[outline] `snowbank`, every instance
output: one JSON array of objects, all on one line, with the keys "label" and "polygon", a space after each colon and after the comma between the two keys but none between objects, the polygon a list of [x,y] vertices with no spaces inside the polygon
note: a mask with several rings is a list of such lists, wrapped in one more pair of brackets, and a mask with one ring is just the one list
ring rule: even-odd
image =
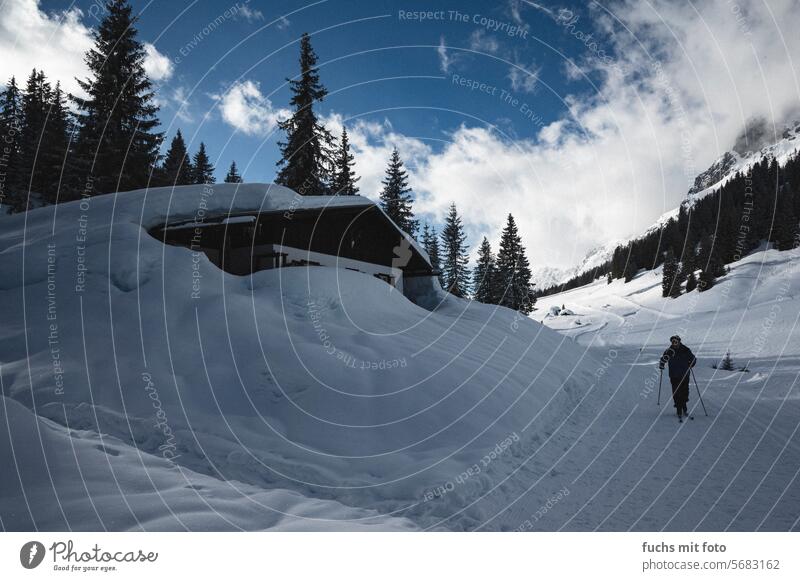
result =
[{"label": "snowbank", "polygon": [[[483,521],[485,508],[471,504],[502,482],[538,440],[567,418],[590,384],[595,363],[570,340],[514,312],[437,295],[429,297],[429,311],[413,304],[384,282],[356,272],[322,267],[294,267],[238,277],[220,271],[203,256],[185,248],[166,246],[147,234],[146,229],[164,222],[202,219],[201,213],[371,203],[361,197],[304,198],[278,186],[256,184],[158,189],[108,195],[0,219],[0,310],[4,322],[0,344],[4,395],[71,431],[60,434],[58,446],[67,447],[90,434],[110,436],[129,459],[140,456],[158,464],[159,474],[174,464],[183,472],[269,490],[280,489],[408,519],[423,527],[470,528]],[[150,513],[145,522],[171,528],[170,512],[191,511],[178,487],[173,500],[158,508],[168,525]],[[101,518],[131,526],[125,506],[103,503]],[[59,487],[69,499],[84,495],[72,472]],[[121,477],[133,487],[146,482],[139,466]],[[299,497],[286,510],[301,519],[309,506]],[[96,474],[98,490],[117,486],[107,471]],[[189,528],[213,528],[219,521],[198,517]],[[3,513],[5,526],[25,528],[29,523]],[[244,528],[272,526],[265,517],[241,524]],[[477,464],[481,472],[462,476]],[[406,525],[385,520],[387,528]],[[46,499],[49,483],[40,483]]]}]

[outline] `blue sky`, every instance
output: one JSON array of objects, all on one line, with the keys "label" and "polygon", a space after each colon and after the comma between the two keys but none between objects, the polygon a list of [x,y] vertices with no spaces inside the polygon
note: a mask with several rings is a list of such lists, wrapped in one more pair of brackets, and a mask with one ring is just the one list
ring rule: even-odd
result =
[{"label": "blue sky", "polygon": [[[276,108],[287,106],[289,95],[284,78],[297,74],[298,34],[309,31],[319,57],[321,78],[331,94],[319,108],[322,113],[336,112],[346,117],[381,122],[388,120],[398,132],[429,141],[434,148],[461,124],[494,125],[512,137],[535,138],[542,123],[549,123],[566,113],[561,95],[568,91],[580,92],[579,81],[568,81],[563,74],[563,60],[555,51],[578,58],[581,45],[573,37],[559,33],[545,13],[529,8],[524,22],[517,22],[509,4],[480,2],[445,2],[432,7],[430,2],[354,2],[326,1],[313,4],[252,0],[248,2],[133,2],[140,15],[141,36],[174,62],[174,74],[159,85],[165,104],[162,116],[171,134],[177,125],[195,141],[203,140],[224,164],[230,157],[249,162],[255,144],[264,148],[247,166],[246,178],[255,182],[272,178],[277,147],[262,142],[264,136],[237,136],[222,150],[234,130],[214,109],[219,95],[236,82],[253,81]],[[73,3],[42,3],[42,7],[61,10],[77,6],[88,16],[96,12],[91,1]],[[177,90],[189,100],[176,120],[177,101],[167,96]],[[517,66],[517,83],[509,78],[511,66]],[[424,18],[413,15],[420,10],[426,12]],[[441,59],[449,60],[445,72]],[[440,56],[443,43],[446,57]],[[521,101],[515,109],[513,99]]]},{"label": "blue sky", "polygon": [[[794,0],[698,0],[694,2],[613,0],[604,3],[536,2],[525,0],[413,2],[400,0],[295,2],[134,0],[141,40],[147,43],[149,72],[156,82],[162,126],[169,139],[179,127],[194,149],[204,140],[221,178],[233,158],[249,181],[271,181],[278,153],[275,122],[287,113],[289,94],[284,79],[297,73],[299,34],[308,31],[320,60],[320,78],[331,93],[318,110],[331,130],[337,133],[344,122],[351,134],[363,195],[376,198],[390,149],[397,145],[409,168],[420,218],[439,224],[453,201],[463,213],[473,251],[485,234],[495,246],[508,211],[514,213],[534,266],[563,268],[576,264],[594,247],[639,233],[683,199],[694,177],[727,150],[749,118],[764,117],[778,138],[785,122],[799,117],[800,87],[793,64],[800,55],[799,17]],[[0,78],[25,77],[34,65],[70,89],[85,71],[81,57],[102,12],[97,1],[0,0]]]}]

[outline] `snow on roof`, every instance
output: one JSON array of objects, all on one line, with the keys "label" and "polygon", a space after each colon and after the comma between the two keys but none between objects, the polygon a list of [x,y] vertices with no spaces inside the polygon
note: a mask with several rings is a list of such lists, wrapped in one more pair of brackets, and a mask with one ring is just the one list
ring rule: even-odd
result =
[{"label": "snow on roof", "polygon": [[245,183],[241,184],[207,184],[151,188],[89,197],[79,200],[41,208],[0,218],[5,226],[0,232],[0,250],[19,243],[23,229],[27,238],[49,235],[61,225],[85,228],[108,228],[113,225],[132,224],[148,229],[167,224],[184,227],[189,224],[199,224],[211,219],[237,220],[243,213],[281,211],[291,213],[304,210],[349,207],[376,207],[401,233],[404,239],[430,264],[428,254],[420,244],[402,230],[371,200],[362,196],[303,196],[286,187],[270,183]]}]

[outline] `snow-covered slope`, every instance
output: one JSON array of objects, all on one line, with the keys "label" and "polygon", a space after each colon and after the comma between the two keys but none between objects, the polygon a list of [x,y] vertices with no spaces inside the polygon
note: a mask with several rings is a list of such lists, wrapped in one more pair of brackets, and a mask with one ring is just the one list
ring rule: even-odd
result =
[{"label": "snow-covered slope", "polygon": [[[580,498],[569,497],[557,505],[563,528],[614,530],[800,530],[800,448],[798,444],[800,403],[800,252],[761,250],[730,266],[731,272],[705,293],[692,292],[675,299],[661,298],[661,270],[640,273],[631,283],[597,281],[583,287],[540,299],[534,317],[579,343],[603,362],[597,373],[616,387],[613,397],[584,437],[595,441],[598,457],[571,482]],[[668,376],[659,374],[657,363],[671,335],[678,333],[698,357],[689,396],[689,410],[695,420],[677,423]],[[715,368],[728,350],[736,368],[729,372]],[[550,316],[550,308],[564,305],[573,315]]]},{"label": "snow-covered slope", "polygon": [[745,173],[755,165],[765,159],[775,159],[781,166],[800,150],[800,122],[795,122],[794,127],[786,129],[783,134],[783,138],[776,143],[762,147],[754,151],[731,151],[724,154],[710,166],[708,170],[698,175],[693,186],[689,191],[686,200],[681,204],[685,207],[690,207],[698,200],[719,189],[738,173]]},{"label": "snow-covered slope", "polygon": [[[675,333],[690,337],[701,353],[713,359],[721,358],[728,349],[743,363],[765,357],[777,357],[784,353],[800,353],[800,259],[798,252],[762,249],[730,265],[730,274],[720,278],[712,289],[702,293],[695,291],[670,300],[661,296],[662,268],[639,273],[629,284],[618,279],[609,284],[603,279],[579,288],[538,299],[534,318],[584,344],[591,341],[593,345],[615,344],[636,349],[662,345],[665,338]],[[574,311],[575,315],[570,317],[550,316],[549,307],[562,305]]]},{"label": "snow-covered slope", "polygon": [[411,530],[417,528],[406,519],[383,516],[376,512],[347,507],[334,501],[308,498],[296,492],[278,489],[267,490],[234,481],[225,481],[195,473],[158,456],[141,452],[114,437],[90,431],[74,430],[42,418],[12,399],[0,395],[0,417],[8,430],[0,440],[0,491],[0,512],[5,530],[203,530]]},{"label": "snow-covered slope", "polygon": [[[54,512],[52,488],[68,506],[81,506],[69,521],[49,514],[36,526],[94,528],[99,520],[111,528],[166,528],[212,528],[228,526],[201,503],[193,482],[225,505],[237,497],[255,512],[246,519],[233,509],[220,511],[241,527],[308,526],[308,518],[340,519],[340,525],[324,521],[324,528],[352,528],[352,520],[365,518],[385,528],[407,528],[409,519],[421,527],[472,528],[483,521],[485,512],[505,498],[471,504],[504,480],[521,456],[574,411],[595,365],[572,341],[514,312],[443,296],[433,312],[418,307],[380,280],[356,272],[322,267],[292,267],[241,277],[226,274],[189,249],[163,245],[145,230],[168,219],[194,219],[199,209],[240,211],[273,207],[366,203],[362,198],[301,198],[277,186],[250,184],[168,188],[103,196],[0,219],[0,366],[11,441],[18,459],[45,440],[41,453],[53,479],[26,479],[24,488]],[[116,490],[118,478],[122,491],[142,490],[143,500],[163,486],[172,491],[141,516],[118,502],[98,502],[96,519],[75,519],[100,489]],[[2,523],[7,528],[28,528],[31,522],[9,480],[3,478]],[[78,450],[79,465],[111,459],[110,466],[90,472],[90,492],[76,481],[75,463],[63,450]],[[592,417],[594,404],[586,404],[573,417]],[[238,485],[219,489],[209,479]],[[275,519],[273,504],[288,515]],[[473,465],[481,470],[461,477]],[[97,433],[108,441],[101,450]],[[251,505],[254,494],[264,507]]]},{"label": "snow-covered slope", "polygon": [[642,232],[624,239],[611,241],[591,250],[581,262],[573,268],[563,269],[555,269],[544,267],[534,271],[534,280],[540,288],[547,288],[566,282],[574,277],[598,267],[612,259],[615,249],[647,235],[662,228],[670,220],[678,217],[679,208],[689,209],[700,199],[716,191],[731,179],[738,173],[745,173],[755,165],[765,159],[775,159],[779,164],[783,164],[800,151],[800,122],[794,122],[793,127],[784,130],[782,139],[775,143],[764,146],[754,151],[746,151],[740,147],[741,152],[734,150],[724,153],[708,169],[696,176],[694,183],[681,205],[664,213],[650,226]]}]

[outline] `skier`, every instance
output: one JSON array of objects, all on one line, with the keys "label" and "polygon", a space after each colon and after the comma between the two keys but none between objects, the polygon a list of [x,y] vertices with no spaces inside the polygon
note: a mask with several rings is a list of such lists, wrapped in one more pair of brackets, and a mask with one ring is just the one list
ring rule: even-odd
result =
[{"label": "skier", "polygon": [[695,366],[697,360],[690,349],[681,343],[681,339],[677,334],[670,338],[671,345],[660,358],[659,369],[663,371],[665,364],[669,363],[669,376],[672,387],[673,398],[679,420],[684,415],[688,416],[687,405],[689,394],[689,383],[690,369]]}]

